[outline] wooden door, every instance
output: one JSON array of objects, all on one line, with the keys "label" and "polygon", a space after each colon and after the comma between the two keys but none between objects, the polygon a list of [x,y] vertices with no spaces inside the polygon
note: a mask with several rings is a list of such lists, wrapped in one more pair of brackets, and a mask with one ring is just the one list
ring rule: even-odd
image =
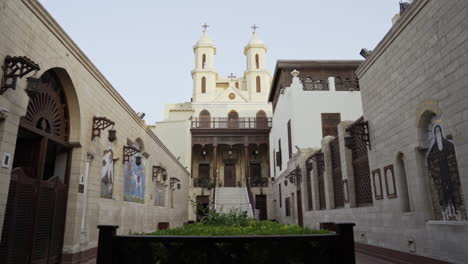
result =
[{"label": "wooden door", "polygon": [[302,199],[301,190],[298,190],[297,193],[297,207],[298,225],[301,227],[303,227],[303,218],[302,203]]},{"label": "wooden door", "polygon": [[260,212],[259,216],[259,220],[267,220],[267,202],[266,195],[256,195],[255,198],[255,208],[259,210]]},{"label": "wooden door", "polygon": [[7,201],[6,211],[0,246],[0,263],[60,263],[61,259],[64,233],[68,188],[69,168],[71,152],[68,143],[68,111],[63,90],[55,74],[47,71],[41,78],[39,92],[30,98],[26,114],[20,121],[18,132]]},{"label": "wooden door", "polygon": [[224,187],[236,187],[236,177],[235,164],[225,164],[224,173]]},{"label": "wooden door", "polygon": [[196,197],[196,201],[197,203],[196,208],[197,212],[196,218],[197,216],[197,222],[199,222],[206,214],[209,207],[209,196],[205,195],[201,195]]}]

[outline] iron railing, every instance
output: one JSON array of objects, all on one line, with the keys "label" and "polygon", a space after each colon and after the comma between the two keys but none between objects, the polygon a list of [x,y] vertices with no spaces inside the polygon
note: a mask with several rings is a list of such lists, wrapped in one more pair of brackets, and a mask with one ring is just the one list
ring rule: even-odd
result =
[{"label": "iron railing", "polygon": [[306,91],[329,91],[329,84],[328,80],[315,80],[310,78],[306,78],[303,82],[303,90]]},{"label": "iron railing", "polygon": [[210,188],[208,189],[210,189],[214,187],[214,182],[211,178],[199,177],[193,179],[193,183],[194,187]]},{"label": "iron railing", "polygon": [[99,235],[97,264],[113,264],[128,263],[137,264],[158,263],[162,264],[169,263],[221,263],[225,264],[236,263],[343,263],[355,264],[355,259],[353,229],[354,224],[347,223],[333,225],[336,231],[328,234],[312,235],[285,235],[263,236],[156,236],[134,235],[121,236],[116,235],[117,226],[99,226]]},{"label": "iron railing", "polygon": [[200,118],[192,118],[191,127],[198,129],[214,129],[212,128],[219,129],[268,129],[272,127],[272,118],[253,118],[249,117],[243,118],[223,118],[219,117],[217,118],[206,118],[208,119]]},{"label": "iron railing", "polygon": [[358,80],[354,79],[348,79],[342,80],[335,78],[335,90],[338,91],[360,91],[359,82]]},{"label": "iron railing", "polygon": [[267,187],[268,185],[268,178],[256,177],[252,177],[250,181],[251,183],[251,187]]}]

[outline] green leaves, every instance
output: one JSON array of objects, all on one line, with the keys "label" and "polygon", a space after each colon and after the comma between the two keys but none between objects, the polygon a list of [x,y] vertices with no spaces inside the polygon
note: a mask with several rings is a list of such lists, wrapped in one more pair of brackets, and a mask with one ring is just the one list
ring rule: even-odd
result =
[{"label": "green leaves", "polygon": [[323,230],[315,230],[307,228],[302,228],[296,225],[285,225],[270,221],[265,221],[247,220],[245,224],[242,225],[236,224],[231,225],[226,223],[216,224],[199,223],[177,228],[159,231],[146,235],[177,236],[225,236],[248,235],[288,235],[311,234],[325,234],[330,232]]}]

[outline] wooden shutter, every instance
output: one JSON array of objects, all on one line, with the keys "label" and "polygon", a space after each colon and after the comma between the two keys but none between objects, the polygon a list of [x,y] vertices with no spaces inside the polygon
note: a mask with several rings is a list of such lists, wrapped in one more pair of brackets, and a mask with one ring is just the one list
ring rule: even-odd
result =
[{"label": "wooden shutter", "polygon": [[287,124],[288,141],[288,151],[289,159],[291,159],[292,155],[292,145],[291,128],[291,120],[289,120]]},{"label": "wooden shutter", "polygon": [[35,181],[24,174],[22,169],[17,170],[13,169],[11,176],[8,198],[8,202],[5,214],[2,236],[0,247],[0,263],[27,263],[29,258],[31,238],[33,232],[32,228],[33,216],[33,208],[35,201],[34,197],[35,189]]},{"label": "wooden shutter", "polygon": [[49,258],[49,263],[60,263],[60,259],[62,251],[63,241],[63,237],[65,226],[66,211],[67,201],[67,185],[58,182],[55,191],[55,206],[53,210],[53,214],[52,231],[50,239]]},{"label": "wooden shutter", "polygon": [[341,118],[340,113],[323,113],[321,114],[322,120],[322,135],[323,137],[328,136],[338,136],[337,125],[341,122]]}]

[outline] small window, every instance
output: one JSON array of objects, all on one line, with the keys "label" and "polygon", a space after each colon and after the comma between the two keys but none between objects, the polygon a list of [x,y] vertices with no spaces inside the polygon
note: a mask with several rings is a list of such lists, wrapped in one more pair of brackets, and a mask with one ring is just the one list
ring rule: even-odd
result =
[{"label": "small window", "polygon": [[341,118],[340,113],[323,113],[321,114],[322,120],[322,135],[323,137],[328,136],[338,136],[338,134],[337,125],[341,122]]},{"label": "small window", "polygon": [[261,92],[261,81],[260,76],[257,76],[256,79],[256,92],[259,93]]},{"label": "small window", "polygon": [[289,159],[291,159],[293,155],[292,145],[291,128],[291,120],[289,120],[287,124],[288,141],[288,151]]},{"label": "small window", "polygon": [[279,206],[281,209],[282,205],[282,199],[281,186],[281,182],[278,186],[279,190],[279,199],[280,203],[279,201]]},{"label": "small window", "polygon": [[201,82],[201,93],[206,93],[206,77],[202,77]]},{"label": "small window", "polygon": [[211,119],[210,112],[206,110],[202,110],[199,115],[199,127],[202,128],[210,128],[211,124]]},{"label": "small window", "polygon": [[291,197],[287,197],[286,199],[285,197],[285,215],[287,216],[291,216],[290,198]]},{"label": "small window", "polygon": [[259,61],[259,55],[257,54],[256,53],[255,58],[256,69],[259,69],[260,68]]},{"label": "small window", "polygon": [[202,69],[205,69],[206,63],[206,54],[203,54],[202,57]]}]

